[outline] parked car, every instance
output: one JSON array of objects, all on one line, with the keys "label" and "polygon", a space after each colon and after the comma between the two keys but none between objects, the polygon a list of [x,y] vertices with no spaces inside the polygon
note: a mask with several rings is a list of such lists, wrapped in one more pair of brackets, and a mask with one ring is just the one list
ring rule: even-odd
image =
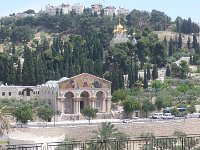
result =
[{"label": "parked car", "polygon": [[164,113],[162,117],[164,119],[173,119],[174,117],[175,116],[170,113]]},{"label": "parked car", "polygon": [[161,119],[163,115],[163,113],[154,113],[152,116],[153,119]]},{"label": "parked car", "polygon": [[133,121],[129,119],[125,119],[121,122],[126,123],[131,123]]}]

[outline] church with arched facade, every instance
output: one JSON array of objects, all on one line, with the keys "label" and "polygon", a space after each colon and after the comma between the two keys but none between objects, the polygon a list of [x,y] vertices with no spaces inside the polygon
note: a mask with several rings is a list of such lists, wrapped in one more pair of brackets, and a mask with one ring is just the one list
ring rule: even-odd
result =
[{"label": "church with arched facade", "polygon": [[64,116],[69,115],[80,115],[81,111],[84,107],[88,105],[98,110],[98,113],[104,114],[110,114],[111,108],[111,82],[93,75],[86,73],[82,73],[82,74],[69,78],[61,78],[60,80],[56,81],[49,81],[45,84],[41,85],[39,88],[39,95],[41,99],[46,99],[56,112],[58,112],[62,115]]},{"label": "church with arched facade", "polygon": [[98,109],[98,112],[110,112],[110,102],[111,94],[110,96],[111,83],[108,81],[86,73],[84,73],[68,79],[59,83],[58,84],[59,95],[57,98],[57,102],[60,102],[61,106],[59,109],[60,109],[62,113],[73,114],[79,114],[81,109],[82,109],[87,105],[91,106]]}]

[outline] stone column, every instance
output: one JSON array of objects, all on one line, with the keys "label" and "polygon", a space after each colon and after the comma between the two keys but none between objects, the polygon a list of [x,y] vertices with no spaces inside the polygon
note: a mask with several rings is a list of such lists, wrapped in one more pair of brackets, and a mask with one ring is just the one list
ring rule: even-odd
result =
[{"label": "stone column", "polygon": [[105,96],[102,100],[102,112],[106,112],[106,99]]},{"label": "stone column", "polygon": [[109,97],[107,97],[106,102],[106,112],[109,113],[111,112],[111,98]]},{"label": "stone column", "polygon": [[90,107],[95,108],[95,98],[93,97],[94,98],[89,98],[89,106],[92,106]]},{"label": "stone column", "polygon": [[80,98],[77,98],[77,103],[76,104],[77,110],[77,114],[80,114]]},{"label": "stone column", "polygon": [[77,112],[77,106],[76,108],[77,102],[77,98],[74,98],[73,101],[73,105],[74,109],[73,113],[76,114]]},{"label": "stone column", "polygon": [[94,108],[95,108],[95,106],[96,98],[94,98],[96,97],[92,98],[91,103],[92,104],[91,107]]},{"label": "stone column", "polygon": [[64,98],[60,98],[61,108],[61,114],[64,114],[64,107],[65,109],[64,103],[64,99],[66,98],[62,97]]}]

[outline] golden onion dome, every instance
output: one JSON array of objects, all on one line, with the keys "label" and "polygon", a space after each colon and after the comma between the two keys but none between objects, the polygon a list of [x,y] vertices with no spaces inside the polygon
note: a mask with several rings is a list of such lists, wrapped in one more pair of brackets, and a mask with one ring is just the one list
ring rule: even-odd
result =
[{"label": "golden onion dome", "polygon": [[123,29],[124,28],[120,23],[117,25],[117,29]]}]

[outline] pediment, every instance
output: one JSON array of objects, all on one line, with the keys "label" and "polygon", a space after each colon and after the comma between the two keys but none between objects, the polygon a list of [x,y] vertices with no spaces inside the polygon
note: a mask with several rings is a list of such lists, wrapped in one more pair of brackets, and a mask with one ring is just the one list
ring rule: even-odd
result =
[{"label": "pediment", "polygon": [[65,80],[59,83],[58,84],[60,89],[72,89],[74,88],[79,89],[90,88],[88,89],[97,88],[111,88],[111,82],[102,78],[100,78],[96,76],[86,73],[83,73],[78,75]]}]

